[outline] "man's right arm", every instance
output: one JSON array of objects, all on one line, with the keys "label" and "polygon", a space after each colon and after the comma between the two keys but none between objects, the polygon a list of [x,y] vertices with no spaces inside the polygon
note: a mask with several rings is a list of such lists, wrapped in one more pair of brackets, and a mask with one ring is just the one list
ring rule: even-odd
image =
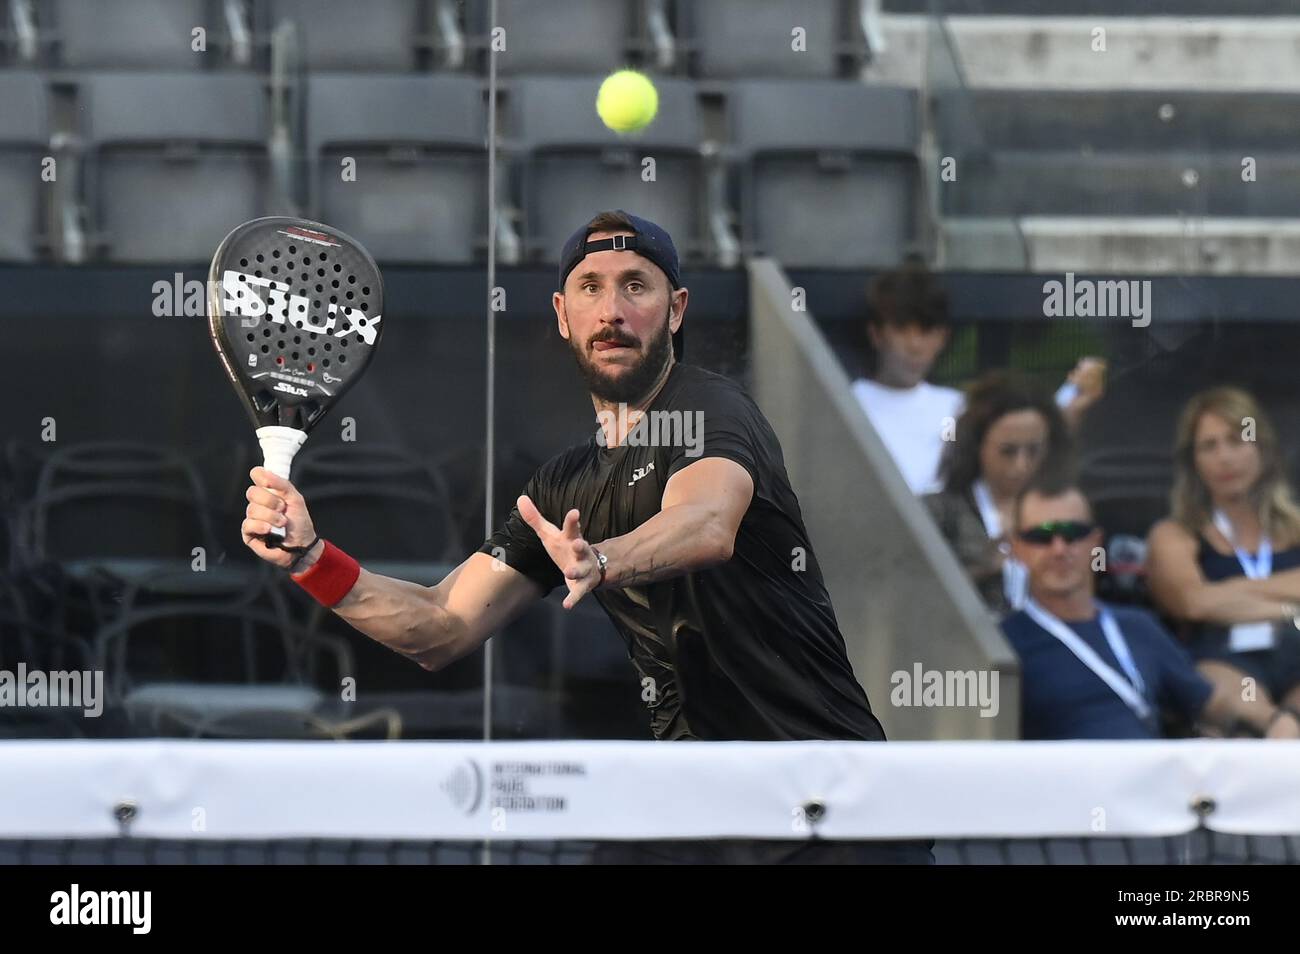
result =
[{"label": "man's right arm", "polygon": [[[363,568],[348,593],[331,609],[361,633],[433,671],[473,651],[531,602],[544,595],[544,586],[497,556],[495,547],[492,554],[477,551],[432,588],[371,573]],[[245,544],[260,558],[282,569],[292,569],[299,580],[321,557],[326,546],[319,540],[302,495],[291,482],[262,467],[253,467],[249,473],[254,482],[244,494],[249,503],[241,529]],[[507,519],[500,538],[515,541],[512,562],[535,550],[533,562],[521,565],[553,567],[535,535],[514,510]],[[268,548],[263,538],[275,526],[285,530],[285,541],[305,547],[307,541],[316,541],[309,550],[298,557],[282,548]],[[501,545],[502,555],[509,555],[512,548]]]},{"label": "man's right arm", "polygon": [[[437,670],[473,651],[493,633],[513,619],[530,603],[544,595],[541,586],[507,564],[484,553],[474,553],[432,588],[372,573],[362,568],[356,584],[332,610],[361,633],[431,670]],[[298,575],[308,570],[323,549],[320,544],[299,563]]]}]

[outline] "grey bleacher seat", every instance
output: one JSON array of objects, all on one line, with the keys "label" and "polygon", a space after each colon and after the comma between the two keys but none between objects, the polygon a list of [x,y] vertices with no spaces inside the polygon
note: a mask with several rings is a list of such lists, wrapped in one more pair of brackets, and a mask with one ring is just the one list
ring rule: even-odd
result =
[{"label": "grey bleacher seat", "polygon": [[[432,587],[465,558],[458,540],[450,487],[438,465],[403,445],[368,442],[362,444],[322,442],[304,449],[294,462],[293,482],[312,502],[313,518],[318,525],[338,527],[333,539],[375,573]],[[354,640],[357,679],[372,688],[414,688],[428,684],[429,674],[410,661],[370,640]],[[313,604],[309,609],[311,626],[332,627],[348,640],[348,625],[336,625],[329,612]]]},{"label": "grey bleacher seat", "polygon": [[95,441],[61,445],[44,460],[31,492],[18,502],[16,563],[29,568],[53,560],[70,567],[102,567],[119,576],[141,577],[149,564],[168,571],[176,564],[188,570],[194,546],[201,546],[215,560],[218,549],[212,525],[211,501],[198,473],[189,457],[168,447],[129,441]]},{"label": "grey bleacher seat", "polygon": [[[356,557],[369,565],[382,561],[435,564],[463,559],[456,532],[450,486],[436,463],[401,445],[368,442],[364,445],[319,443],[300,452],[294,465],[294,483],[310,499],[323,524],[353,524],[345,544]],[[451,566],[438,567],[445,573]]]},{"label": "grey bleacher seat", "polygon": [[[940,100],[938,113],[943,151],[957,159],[957,179],[939,192],[945,214],[961,216],[1052,215],[1206,215],[1279,217],[1300,215],[1300,163],[1291,152],[1294,135],[1287,120],[1300,100],[1294,94],[1175,91],[1058,91],[976,90],[960,97]],[[1255,181],[1242,181],[1242,160],[1247,155],[1256,161]],[[978,141],[963,132],[972,116],[979,131]]]},{"label": "grey bleacher seat", "polygon": [[413,70],[417,64],[418,52],[428,28],[426,17],[427,3],[415,0],[269,0],[269,28],[289,20],[296,26],[298,58],[311,70],[341,70],[364,69],[383,71]]},{"label": "grey bleacher seat", "polygon": [[6,196],[4,214],[0,216],[0,260],[25,262],[37,258],[37,236],[40,231],[41,201],[43,194],[40,159],[47,152],[50,134],[45,84],[36,72],[16,70],[0,71],[0,103],[4,104],[5,116],[0,125],[0,195]]},{"label": "grey bleacher seat", "polygon": [[343,640],[305,627],[276,610],[243,594],[240,598],[186,603],[174,602],[128,610],[99,628],[94,637],[95,668],[105,672],[110,718],[131,735],[184,735],[194,737],[343,738],[367,728],[386,727],[389,739],[400,735],[400,715],[374,707],[368,698],[359,706],[338,706],[333,688],[354,675],[350,650]]},{"label": "grey bleacher seat", "polygon": [[1291,0],[1233,0],[1229,5],[1220,0],[1144,0],[1139,5],[1127,0],[1054,0],[1050,4],[1039,0],[883,0],[883,8],[886,13],[927,14],[936,11],[944,15],[1047,16],[1169,16],[1198,17],[1259,15],[1268,16],[1294,15],[1295,7]]},{"label": "grey bleacher seat", "polygon": [[[143,68],[159,70],[212,67],[221,63],[228,37],[223,5],[217,0],[130,0],[124,4],[99,0],[45,0],[37,7],[40,28],[53,34],[58,65],[80,69],[121,68]],[[192,30],[201,26],[206,32],[206,52],[192,50]]]},{"label": "grey bleacher seat", "polygon": [[270,185],[267,157],[267,97],[261,80],[245,74],[96,73],[78,76],[87,152],[87,200],[99,242],[106,247],[106,257],[114,262],[207,261],[225,233],[242,222],[266,213]]},{"label": "grey bleacher seat", "polygon": [[[839,75],[841,59],[846,53],[862,52],[862,42],[850,39],[861,34],[853,30],[850,12],[857,4],[843,0],[690,0],[677,5],[688,43],[693,50],[697,75],[718,78],[782,76],[801,77],[832,77]],[[803,49],[794,49],[795,29],[802,28]]]},{"label": "grey bleacher seat", "polygon": [[[704,169],[700,151],[702,128],[694,82],[660,77],[655,82],[659,98],[658,116],[646,129],[623,137],[604,126],[593,108],[601,77],[526,77],[517,78],[510,90],[511,141],[520,149],[519,186],[525,221],[525,247],[529,256],[549,262],[570,233],[599,210],[621,208],[653,220],[672,233],[681,258],[698,260],[705,255],[700,218],[704,203]],[[643,159],[655,159],[655,181],[642,181]]]},{"label": "grey bleacher seat", "polygon": [[[1235,150],[1283,152],[1294,148],[1295,131],[1290,118],[1300,107],[1300,97],[1293,93],[1253,91],[1247,93],[1182,89],[1158,91],[1135,89],[1118,94],[1113,90],[1046,90],[976,89],[964,91],[952,107],[972,112],[982,137],[991,149],[1090,149],[1094,151],[1188,150]],[[940,135],[948,137],[951,131],[941,128]]]},{"label": "grey bleacher seat", "polygon": [[[318,217],[357,237],[379,261],[471,262],[485,245],[488,219],[486,204],[486,108],[479,79],[457,75],[384,75],[318,74],[309,78],[306,131],[313,207]],[[356,160],[356,181],[343,181],[341,161],[347,156]]]},{"label": "grey bleacher seat", "polygon": [[[0,567],[0,671],[14,671],[21,662],[31,670],[60,671],[85,671],[92,668],[91,649],[84,638],[43,613],[49,609],[46,600],[41,599],[36,574],[9,574]],[[47,737],[84,737],[86,726],[82,708],[57,703],[49,706],[31,707],[0,706],[0,739]]]},{"label": "grey bleacher seat", "polygon": [[736,81],[730,88],[728,107],[733,147],[740,161],[742,232],[749,251],[774,256],[786,266],[852,267],[896,264],[907,243],[915,238],[919,213],[915,93],[909,90],[870,87],[851,81]]},{"label": "grey bleacher seat", "polygon": [[1257,155],[1257,182],[1242,182],[1241,154],[1207,156],[1199,153],[1091,153],[1046,150],[1007,152],[958,165],[960,188],[944,189],[941,195],[944,214],[955,216],[1053,215],[1136,216],[1167,216],[1300,217],[1300,161],[1292,154]]},{"label": "grey bleacher seat", "polygon": [[[497,0],[497,26],[504,30],[505,49],[495,53],[499,73],[586,73],[611,71],[628,62],[627,55],[634,39],[636,6],[629,0]],[[485,48],[489,41],[488,0],[471,0],[466,5],[466,30]]]}]

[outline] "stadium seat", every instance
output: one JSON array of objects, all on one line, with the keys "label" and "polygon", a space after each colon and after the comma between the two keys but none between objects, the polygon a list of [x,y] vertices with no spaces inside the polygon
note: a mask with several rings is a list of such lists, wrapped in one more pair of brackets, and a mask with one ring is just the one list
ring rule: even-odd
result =
[{"label": "stadium seat", "polygon": [[916,236],[920,212],[917,159],[916,98],[912,90],[871,88],[849,81],[752,81],[732,83],[728,98],[732,145],[740,165],[742,236],[749,252],[773,256],[785,266],[851,267],[895,264]]},{"label": "stadium seat", "polygon": [[[373,572],[429,586],[436,583],[466,557],[457,535],[449,489],[439,468],[404,448],[388,445],[323,443],[305,448],[294,464],[293,481],[309,502],[314,525]],[[339,636],[351,646],[358,680],[371,691],[416,690],[434,688],[478,690],[482,677],[469,667],[459,665],[455,672],[430,674],[415,663],[366,638],[312,602],[299,600],[303,607],[299,614],[311,628]]]},{"label": "stadium seat", "polygon": [[45,84],[38,73],[19,70],[0,71],[0,101],[5,104],[5,119],[0,125],[0,194],[6,195],[4,216],[0,216],[0,260],[28,262],[38,258],[38,236],[41,231],[41,215],[43,210],[41,182],[41,157],[48,151],[50,136]]},{"label": "stadium seat", "polygon": [[232,601],[166,604],[129,611],[101,628],[95,635],[95,668],[105,673],[109,704],[129,735],[181,735],[193,737],[344,738],[358,731],[382,727],[388,739],[400,736],[400,716],[369,705],[348,706],[335,702],[345,679],[354,678],[351,655],[345,642],[287,620],[278,610],[256,604],[243,595]]},{"label": "stadium seat", "polygon": [[1117,151],[1202,151],[1206,149],[1287,152],[1293,147],[1293,132],[1282,117],[1294,112],[1300,99],[1294,93],[1264,92],[1243,93],[1184,89],[1156,90],[1132,89],[1119,96],[1110,90],[1065,90],[971,89],[963,100],[975,112],[984,137],[992,148],[1032,150],[1072,148],[1094,152]]},{"label": "stadium seat", "polygon": [[272,29],[284,22],[291,22],[296,27],[298,56],[301,62],[310,70],[371,70],[389,72],[412,70],[417,66],[418,49],[429,27],[424,11],[429,5],[418,0],[368,0],[364,4],[352,0],[269,0],[267,28]]},{"label": "stadium seat", "polygon": [[[865,43],[845,37],[862,37],[854,15],[859,3],[840,0],[686,0],[675,5],[685,29],[685,41],[693,48],[696,75],[714,78],[763,77],[834,77],[842,74],[841,63],[846,54],[863,55]],[[795,49],[795,28],[802,28],[803,49]]]},{"label": "stadium seat", "polygon": [[[497,0],[497,26],[504,30],[505,48],[496,53],[496,68],[501,74],[538,73],[590,73],[611,71],[627,63],[634,36],[634,5],[627,0]],[[466,5],[467,30],[478,46],[486,50],[490,41],[489,0],[470,0]]]},{"label": "stadium seat", "polygon": [[[105,3],[100,0],[48,0],[36,6],[41,32],[52,34],[58,66],[71,69],[141,68],[159,70],[212,68],[231,65],[232,37],[245,37],[247,30],[239,5],[213,0],[133,0],[127,3]],[[204,51],[195,51],[192,30],[204,28]]]},{"label": "stadium seat", "polygon": [[[15,565],[27,571],[55,562],[69,578],[91,585],[111,583],[120,599],[141,589],[175,594],[239,592],[258,571],[222,563],[222,553],[215,539],[207,494],[191,462],[181,453],[168,448],[134,442],[102,441],[74,444],[55,451],[43,462],[32,497],[21,502],[16,523]],[[203,571],[194,569],[195,547],[203,547]]]},{"label": "stadium seat", "polygon": [[[1030,17],[1042,15],[1055,17],[1074,16],[1163,16],[1196,17],[1265,15],[1280,16],[1294,14],[1294,8],[1288,0],[1235,0],[1229,9],[1219,0],[1148,0],[1139,7],[1128,0],[1060,0],[1047,6],[1039,0],[940,0],[940,9],[945,16],[1013,16]],[[934,10],[934,0],[883,0],[884,9],[889,13],[928,14]]]},{"label": "stadium seat", "polygon": [[[308,80],[306,136],[313,206],[319,218],[357,237],[380,262],[472,263],[486,247],[486,110],[479,80],[455,75],[415,76],[314,75]],[[355,159],[355,182],[344,179],[343,159]]]},{"label": "stadium seat", "polygon": [[337,538],[339,543],[368,565],[388,563],[442,566],[461,557],[449,491],[444,477],[432,463],[403,448],[391,445],[323,443],[305,448],[294,464],[294,482],[311,502],[313,516],[322,526],[347,525],[350,536]]},{"label": "stadium seat", "polygon": [[[36,658],[50,668],[66,668],[49,662],[53,649],[76,649],[76,641],[140,606],[240,597],[270,576],[269,567],[229,561],[214,540],[204,491],[187,457],[162,447],[125,442],[92,442],[61,447],[44,457],[29,495],[21,491],[15,530],[13,580],[27,602],[29,627],[41,651]],[[203,547],[203,563],[197,563],[194,547]]]},{"label": "stadium seat", "polygon": [[[708,250],[702,240],[702,210],[706,207],[705,165],[701,153],[702,130],[695,85],[688,80],[658,79],[659,116],[642,132],[621,137],[602,125],[593,107],[601,77],[565,78],[531,76],[518,78],[510,90],[511,139],[517,150],[517,170],[524,222],[524,245],[527,256],[552,263],[561,244],[577,226],[600,210],[622,208],[655,221],[671,233],[683,261],[706,259]],[[654,181],[643,180],[646,157],[654,157]]]},{"label": "stadium seat", "polygon": [[[1249,217],[1300,216],[1296,185],[1300,183],[1300,164],[1290,152],[1290,131],[1278,118],[1294,112],[1295,95],[1275,93],[1166,92],[1060,91],[977,90],[939,100],[937,112],[945,151],[956,158],[960,187],[940,190],[945,214],[960,216],[1026,215],[1171,216],[1180,214]],[[1248,155],[1256,164],[1256,178],[1243,182],[1243,160]],[[975,122],[979,137],[964,133]]]},{"label": "stadium seat", "polygon": [[[13,577],[0,569],[0,671],[14,673],[22,664],[30,671],[69,671],[84,672],[92,668],[93,662],[88,641],[69,633],[40,614],[49,607],[37,603],[22,577]],[[0,739],[21,738],[79,738],[85,735],[86,724],[82,710],[67,706],[21,707],[0,705]]]},{"label": "stadium seat", "polygon": [[944,190],[944,213],[954,216],[1034,215],[1039,216],[1151,216],[1300,217],[1300,161],[1291,155],[1254,156],[1266,181],[1242,182],[1241,156],[1162,152],[1082,155],[1074,151],[1046,150],[1039,152],[1001,152],[988,161],[961,164],[964,186],[959,190]]},{"label": "stadium seat", "polygon": [[204,75],[147,73],[80,75],[77,80],[84,112],[87,149],[86,198],[98,244],[112,262],[207,262],[223,237],[238,224],[267,213],[267,196],[270,190],[267,150],[267,104],[264,88],[257,78],[240,74]]}]

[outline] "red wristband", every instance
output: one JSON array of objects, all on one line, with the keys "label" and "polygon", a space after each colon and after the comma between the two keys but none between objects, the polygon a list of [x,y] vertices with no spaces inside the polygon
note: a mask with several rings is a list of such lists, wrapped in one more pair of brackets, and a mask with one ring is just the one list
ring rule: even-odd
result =
[{"label": "red wristband", "polygon": [[322,554],[318,561],[301,574],[292,575],[292,579],[323,606],[332,607],[341,601],[355,585],[360,573],[360,565],[355,559],[326,540]]}]

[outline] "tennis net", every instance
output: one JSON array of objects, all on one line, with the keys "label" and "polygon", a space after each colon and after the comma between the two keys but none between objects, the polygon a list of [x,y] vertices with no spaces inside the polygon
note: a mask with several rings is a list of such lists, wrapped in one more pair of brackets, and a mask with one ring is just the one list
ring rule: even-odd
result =
[{"label": "tennis net", "polygon": [[917,861],[931,843],[939,864],[1135,864],[1298,863],[1300,857],[1300,746],[1263,742],[1213,741],[1152,742],[716,743],[668,744],[627,742],[361,743],[170,741],[16,741],[0,745],[0,864],[141,864],[518,864]]}]

